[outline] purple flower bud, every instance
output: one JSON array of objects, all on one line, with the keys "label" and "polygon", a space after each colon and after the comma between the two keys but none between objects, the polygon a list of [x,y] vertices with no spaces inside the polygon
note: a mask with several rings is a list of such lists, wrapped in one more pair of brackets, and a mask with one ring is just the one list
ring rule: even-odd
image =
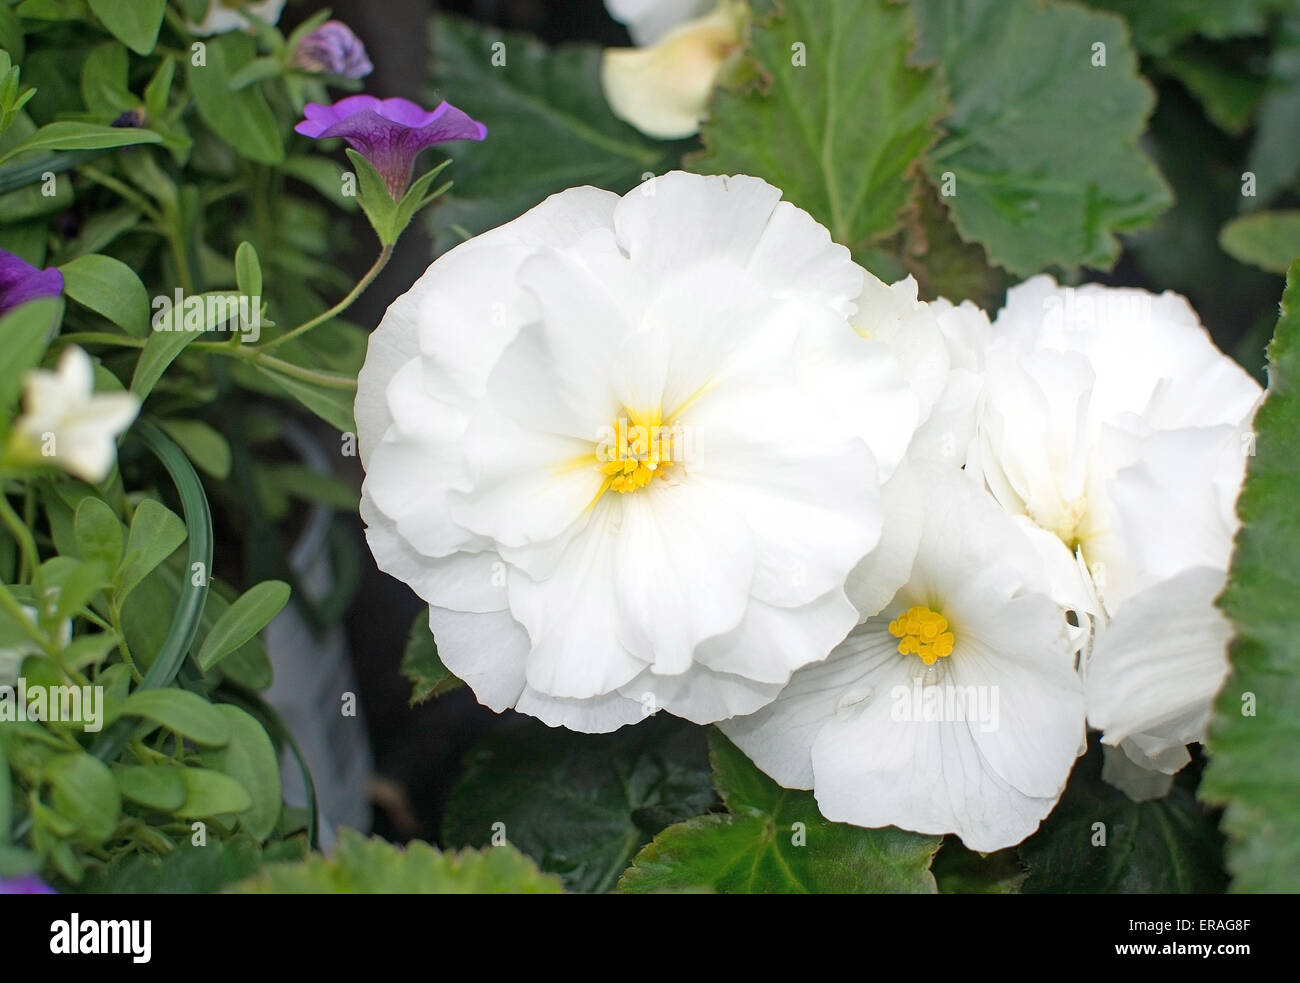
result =
[{"label": "purple flower bud", "polygon": [[32,266],[16,255],[0,249],[0,317],[28,301],[60,295],[64,286],[63,274],[56,268],[42,270]]},{"label": "purple flower bud", "polygon": [[8,895],[25,894],[29,895],[44,894],[58,894],[35,875],[24,875],[19,877],[7,879],[0,877],[0,895]]},{"label": "purple flower bud", "polygon": [[345,98],[331,105],[308,103],[304,111],[306,119],[296,125],[295,132],[317,139],[341,138],[370,162],[382,176],[393,199],[399,201],[409,184],[415,159],[427,147],[453,140],[484,140],[487,128],[444,100],[431,112],[404,98],[379,99],[364,94]]},{"label": "purple flower bud", "polygon": [[373,72],[373,65],[369,59],[363,43],[347,25],[337,20],[329,20],[302,38],[292,57],[292,64],[307,72],[332,74],[352,79],[360,79]]}]

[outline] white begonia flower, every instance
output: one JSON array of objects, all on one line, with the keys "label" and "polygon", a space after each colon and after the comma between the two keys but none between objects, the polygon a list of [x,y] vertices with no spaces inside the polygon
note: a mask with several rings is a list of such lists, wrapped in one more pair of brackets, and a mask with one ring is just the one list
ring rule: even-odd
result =
[{"label": "white begonia flower", "polygon": [[261,0],[257,2],[245,2],[241,0],[211,0],[207,13],[200,23],[188,22],[187,27],[194,35],[203,37],[249,29],[253,23],[241,12],[245,10],[271,25],[278,23],[287,0]]},{"label": "white begonia flower", "polygon": [[116,439],[135,419],[140,406],[138,396],[128,392],[94,393],[94,368],[90,357],[78,346],[68,346],[60,357],[55,371],[35,370],[28,374],[25,386],[23,412],[13,424],[5,457],[7,462],[20,466],[54,465],[92,484],[104,481],[116,461]]},{"label": "white begonia flower", "polygon": [[409,584],[430,606],[430,622],[443,662],[495,711],[511,707],[553,724],[590,732],[611,730],[661,708],[701,723],[755,710],[776,695],[797,667],[824,658],[859,619],[844,590],[847,575],[881,537],[880,486],[900,461],[918,419],[917,398],[888,346],[861,338],[851,324],[870,324],[870,313],[854,309],[865,274],[813,219],[760,179],[673,173],[647,182],[623,197],[588,187],[562,191],[516,220],[450,250],[390,309],[371,339],[355,402],[368,541],[381,569]]},{"label": "white begonia flower", "polygon": [[[908,579],[881,614],[858,626],[827,660],[797,671],[775,702],[749,716],[722,722],[720,728],[782,786],[812,789],[826,819],[868,827],[894,826],[927,834],[956,833],[972,850],[989,851],[1016,844],[1032,833],[1058,800],[1084,739],[1084,702],[1062,607],[1037,590],[1043,579],[1039,557],[991,496],[956,468],[927,463],[911,467],[911,495],[899,499],[917,506],[924,519]],[[887,508],[886,529],[897,519]]]},{"label": "white begonia flower", "polygon": [[718,0],[605,0],[605,6],[611,17],[626,26],[635,44],[643,46],[652,44],[681,24],[704,15],[716,6]]},{"label": "white begonia flower", "polygon": [[1102,738],[1145,767],[1171,774],[1189,760],[1183,745],[1202,737],[1211,701],[1225,674],[1227,626],[1211,603],[1223,585],[1236,526],[1235,501],[1244,473],[1249,421],[1262,392],[1256,381],[1214,346],[1185,298],[1095,285],[1064,289],[1042,275],[1010,290],[986,355],[984,389],[968,466],[1017,519],[1046,562],[1051,594],[1078,615],[1077,642],[1086,650],[1083,662],[1091,723],[1104,731]]},{"label": "white begonia flower", "polygon": [[641,48],[609,48],[603,53],[601,75],[604,92],[614,114],[647,135],[662,140],[686,138],[698,132],[700,122],[706,118],[711,95],[726,64],[740,46],[748,14],[743,0],[720,0],[716,8],[706,16],[681,24],[650,46]]}]

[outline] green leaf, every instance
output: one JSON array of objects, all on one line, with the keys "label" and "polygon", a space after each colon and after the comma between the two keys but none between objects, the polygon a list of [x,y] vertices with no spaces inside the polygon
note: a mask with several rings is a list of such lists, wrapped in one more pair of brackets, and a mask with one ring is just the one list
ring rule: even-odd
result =
[{"label": "green leaf", "polygon": [[540,873],[532,862],[507,845],[483,851],[465,850],[458,853],[443,853],[418,840],[401,847],[395,846],[377,837],[368,839],[353,830],[342,829],[334,853],[328,858],[315,853],[297,864],[266,864],[256,876],[232,889],[241,893],[308,894],[562,894],[559,879]]},{"label": "green leaf", "polygon": [[460,681],[450,674],[438,655],[434,637],[429,627],[427,612],[421,611],[415,618],[409,630],[400,669],[413,686],[410,702],[413,706],[462,685]]},{"label": "green leaf", "polygon": [[352,164],[358,180],[358,198],[362,209],[380,241],[386,246],[395,242],[399,233],[395,232],[397,206],[382,176],[369,160],[349,147],[345,152]]},{"label": "green leaf", "polygon": [[259,87],[253,85],[233,93],[229,87],[230,76],[254,58],[256,50],[254,39],[240,32],[233,32],[206,39],[206,65],[195,65],[193,59],[187,60],[187,76],[190,91],[202,120],[239,155],[258,163],[274,165],[284,161],[284,147],[279,125]]},{"label": "green leaf", "polygon": [[291,591],[288,584],[277,580],[268,580],[255,585],[233,602],[208,632],[197,657],[200,668],[206,673],[220,662],[222,658],[239,648],[263,629],[283,608],[289,599]]},{"label": "green leaf", "polygon": [[116,601],[120,605],[146,576],[185,542],[187,534],[184,522],[174,513],[153,499],[145,499],[137,506],[131,520],[126,546],[117,578]]},{"label": "green leaf", "polygon": [[941,894],[1012,894],[1020,892],[1027,875],[1014,849],[1007,849],[988,854],[981,854],[965,848],[956,836],[948,836],[931,866]]},{"label": "green leaf", "polygon": [[1265,85],[1261,78],[1223,65],[1209,57],[1187,53],[1171,55],[1161,60],[1160,67],[1178,79],[1200,102],[1208,118],[1227,133],[1238,137],[1249,128],[1264,93]]},{"label": "green leaf", "polygon": [[[231,738],[231,728],[227,719],[217,708],[196,694],[183,690],[167,688],[135,691],[113,710],[114,717],[132,716],[139,717],[188,738],[197,744],[213,747],[225,745]],[[217,810],[221,812],[241,810]]]},{"label": "green leaf", "polygon": [[1089,0],[1090,5],[1122,14],[1128,22],[1137,45],[1145,54],[1166,54],[1185,40],[1197,34],[1216,39],[1264,33],[1269,13],[1285,9],[1291,0],[1148,0]]},{"label": "green leaf", "polygon": [[1279,210],[1256,213],[1236,218],[1225,225],[1221,232],[1219,240],[1223,250],[1241,262],[1257,266],[1270,272],[1286,273],[1294,260],[1300,256],[1300,210]]},{"label": "green leaf", "polygon": [[[446,250],[466,237],[510,221],[555,192],[587,184],[621,193],[637,185],[646,173],[658,173],[675,165],[681,146],[653,142],[611,114],[600,81],[601,49],[594,45],[573,45],[549,49],[530,37],[510,34],[454,17],[436,17],[433,30],[435,83],[429,97],[436,103],[444,93],[474,118],[502,124],[502,136],[491,131],[483,143],[465,143],[455,154],[455,188],[432,212],[437,249]],[[495,44],[505,44],[506,65],[494,64]],[[527,148],[526,162],[521,161],[520,148]]]},{"label": "green leaf", "polygon": [[153,51],[164,15],[167,0],[88,0],[91,10],[114,36],[137,54],[148,55]]},{"label": "green leaf", "polygon": [[38,365],[48,346],[48,340],[61,310],[61,302],[55,298],[37,300],[20,306],[0,318],[0,338],[4,339],[4,359],[0,361],[0,428],[9,421],[28,371]]},{"label": "green leaf", "polygon": [[218,479],[229,477],[231,465],[231,449],[225,437],[210,425],[200,420],[171,418],[159,421],[159,425],[181,448],[194,464],[209,475]]},{"label": "green leaf", "polygon": [[[142,349],[131,380],[130,389],[144,400],[171,364],[189,344],[201,337],[202,332],[181,329],[165,330],[159,329],[151,333]],[[178,312],[174,317],[179,320]]]},{"label": "green leaf", "polygon": [[103,632],[78,636],[64,648],[60,654],[60,663],[68,669],[79,670],[91,665],[99,665],[119,643],[119,637],[114,631]]},{"label": "green leaf", "polygon": [[342,389],[303,380],[262,365],[254,363],[258,372],[272,381],[308,409],[341,432],[355,432],[356,428],[353,413],[356,394],[354,389]]},{"label": "green leaf", "polygon": [[185,818],[204,818],[241,813],[251,808],[253,800],[240,782],[218,771],[200,768],[184,767],[182,771],[186,795],[183,804],[172,812],[176,815]]},{"label": "green leaf", "polygon": [[135,100],[128,89],[128,54],[123,46],[114,42],[106,42],[92,50],[87,56],[82,67],[80,84],[83,101],[92,113],[116,115],[135,106]]},{"label": "green leaf", "polygon": [[[925,171],[935,185],[955,192],[945,200],[962,238],[985,246],[990,261],[1022,276],[1053,266],[1110,268],[1120,254],[1116,234],[1149,225],[1171,202],[1170,193],[1154,166],[1135,146],[1155,101],[1149,86],[1137,75],[1137,59],[1118,19],[1072,6],[1028,0],[914,0],[922,41],[921,57],[938,59],[949,83],[953,109],[942,125],[948,134],[924,159]],[[1093,67],[1093,44],[1105,44],[1106,67]]]},{"label": "green leaf", "polygon": [[148,130],[69,121],[59,121],[47,124],[0,156],[1,164],[20,154],[35,151],[103,149],[150,143],[160,143],[162,138],[159,134]]},{"label": "green leaf", "polygon": [[[255,873],[270,851],[263,851],[252,838],[243,833],[226,840],[209,839],[206,845],[194,846],[187,837],[175,850],[163,857],[137,854],[129,855],[107,867],[90,871],[79,888],[83,893],[172,895],[214,893]],[[294,844],[276,844],[278,852],[293,848]]]},{"label": "green leaf", "polygon": [[783,789],[761,772],[730,741],[715,731],[710,731],[710,752],[715,784],[730,812],[701,816],[668,828],[639,853],[618,884],[622,893],[711,890],[723,893],[934,893],[937,887],[929,866],[943,839],[905,832],[894,828],[866,829],[827,821],[820,815],[811,792]]},{"label": "green leaf", "polygon": [[699,173],[757,175],[783,190],[786,199],[805,209],[830,230],[834,239],[856,251],[895,230],[913,189],[908,171],[938,135],[933,125],[944,109],[944,92],[937,72],[907,64],[916,32],[907,6],[887,0],[824,0],[818,3],[784,3],[782,16],[756,21],[752,33],[752,51],[762,88],[720,92],[701,131],[706,149],[686,162]]},{"label": "green leaf", "polygon": [[1060,802],[1034,835],[1020,845],[1019,854],[1030,871],[1023,887],[1024,893],[1221,893],[1226,879],[1221,868],[1221,836],[1187,789],[1177,785],[1163,799],[1138,803],[1101,779],[1102,747],[1095,744],[1089,753],[1077,762]]},{"label": "green leaf", "polygon": [[1300,175],[1300,143],[1294,136],[1300,129],[1300,11],[1281,21],[1270,60],[1268,90],[1259,108],[1255,136],[1250,148],[1246,169],[1256,176],[1256,198],[1250,203],[1261,206],[1294,185]]},{"label": "green leaf", "polygon": [[247,297],[260,299],[263,286],[263,277],[258,254],[252,243],[243,240],[237,248],[235,258],[236,280],[239,290]]},{"label": "green leaf", "polygon": [[156,811],[171,812],[181,807],[185,799],[185,787],[180,768],[172,765],[114,765],[111,770],[122,798]]},{"label": "green leaf", "polygon": [[278,826],[283,804],[278,756],[269,736],[257,720],[240,708],[222,704],[215,708],[226,717],[231,729],[231,739],[224,747],[204,753],[203,762],[208,767],[234,778],[251,797],[251,805],[239,814],[240,827],[259,841],[265,841]]},{"label": "green leaf", "polygon": [[508,841],[538,863],[541,869],[560,875],[569,891],[609,892],[636,851],[667,825],[707,810],[716,798],[710,785],[703,736],[699,729],[665,716],[610,735],[581,735],[531,722],[509,728],[482,741],[465,759],[463,773],[448,802],[444,818],[442,842],[449,846],[488,846],[502,827]]},{"label": "green leaf", "polygon": [[[942,198],[933,188],[925,187],[918,197],[915,208],[907,217],[903,255],[906,271],[917,278],[920,296],[927,300],[943,297],[955,303],[968,299],[987,310],[996,310],[1000,307],[1009,279],[1004,271],[989,264],[984,249],[977,244],[963,242],[950,219]],[[872,270],[881,278],[891,281],[902,277],[886,277],[882,271]]]},{"label": "green leaf", "polygon": [[92,254],[78,257],[60,267],[64,280],[65,293],[73,300],[102,315],[134,337],[143,338],[148,334],[150,319],[150,302],[145,286],[135,272],[123,262],[107,255]]},{"label": "green leaf", "polygon": [[103,843],[113,833],[121,808],[121,798],[109,768],[102,762],[87,753],[72,753],[54,758],[45,768],[43,778],[51,787],[50,804],[57,813],[75,825],[77,838],[91,844]]},{"label": "green leaf", "polygon": [[156,71],[144,91],[145,108],[151,121],[156,121],[166,109],[175,74],[176,60],[169,56],[163,58]]},{"label": "green leaf", "polygon": [[1237,508],[1242,525],[1237,537],[1226,590],[1218,602],[1236,630],[1230,649],[1231,673],[1218,696],[1206,746],[1211,756],[1199,794],[1208,802],[1227,805],[1222,823],[1229,836],[1228,863],[1234,892],[1294,892],[1300,884],[1300,758],[1294,752],[1300,737],[1300,617],[1295,602],[1300,593],[1300,570],[1296,562],[1300,533],[1297,523],[1296,490],[1300,483],[1300,262],[1291,265],[1281,306],[1281,315],[1268,352],[1269,390],[1253,422],[1257,438]]}]

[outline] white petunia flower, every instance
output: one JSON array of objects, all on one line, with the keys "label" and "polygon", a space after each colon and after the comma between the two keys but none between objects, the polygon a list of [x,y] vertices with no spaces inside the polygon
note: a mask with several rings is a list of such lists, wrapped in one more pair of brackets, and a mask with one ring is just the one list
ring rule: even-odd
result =
[{"label": "white petunia flower", "polygon": [[140,405],[139,398],[129,392],[94,393],[94,369],[90,357],[78,346],[68,346],[60,358],[56,371],[35,370],[28,375],[24,395],[24,413],[14,422],[5,456],[7,462],[19,466],[39,466],[53,464],[90,483],[98,483],[108,476],[116,460],[116,439],[134,421]]},{"label": "white petunia flower", "polygon": [[622,198],[590,187],[560,192],[514,222],[468,241],[440,258],[390,310],[371,339],[355,405],[365,479],[361,509],[377,564],[426,599],[441,658],[492,709],[512,708],[581,731],[609,731],[661,708],[701,723],[752,711],[774,698],[796,668],[824,658],[859,619],[843,588],[850,572],[881,538],[880,487],[900,461],[918,419],[917,399],[891,349],[854,332],[873,318],[855,308],[865,274],[812,218],[755,177],[706,177],[676,172],[646,183]]},{"label": "white petunia flower", "polygon": [[1042,275],[1012,289],[993,327],[994,339],[986,350],[984,386],[968,465],[1019,523],[1044,558],[1052,596],[1077,613],[1077,642],[1092,653],[1084,662],[1090,720],[1108,744],[1121,744],[1131,761],[1170,774],[1187,761],[1184,744],[1202,737],[1211,701],[1226,672],[1226,625],[1211,603],[1223,585],[1236,524],[1235,501],[1243,477],[1250,419],[1261,394],[1259,384],[1216,348],[1186,301],[1177,295],[1103,287],[1061,288]]},{"label": "white petunia flower", "polygon": [[706,15],[677,26],[646,48],[607,48],[602,57],[601,77],[605,95],[614,114],[647,135],[659,139],[681,139],[697,133],[701,121],[706,118],[710,98],[727,63],[739,49],[748,14],[743,0],[720,0],[715,9]]},{"label": "white petunia flower", "polygon": [[634,43],[642,46],[652,44],[681,24],[703,16],[716,6],[716,0],[605,0],[605,5],[611,17],[627,26]]},{"label": "white petunia flower", "polygon": [[211,0],[207,13],[200,23],[187,23],[187,27],[194,35],[203,37],[240,30],[247,30],[251,25],[251,21],[240,12],[245,10],[271,25],[278,23],[287,0],[260,0],[260,2],[246,2],[242,0]]},{"label": "white petunia flower", "polygon": [[[826,661],[800,669],[775,701],[752,715],[723,722],[719,727],[769,775],[786,787],[811,788],[825,818],[867,827],[895,826],[923,833],[956,833],[972,850],[989,851],[1016,844],[1032,833],[1058,800],[1084,738],[1083,694],[1066,631],[1065,610],[1037,589],[1042,580],[1040,559],[996,501],[954,467],[905,465],[895,476],[909,474],[910,492],[898,500],[918,508],[924,519],[907,580],[882,613],[856,628]],[[886,509],[886,530],[897,518],[895,511]]]}]

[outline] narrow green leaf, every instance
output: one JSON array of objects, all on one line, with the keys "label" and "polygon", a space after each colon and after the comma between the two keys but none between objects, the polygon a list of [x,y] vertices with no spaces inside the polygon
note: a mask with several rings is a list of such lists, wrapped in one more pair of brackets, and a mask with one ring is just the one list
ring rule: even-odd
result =
[{"label": "narrow green leaf", "polygon": [[322,419],[329,423],[341,432],[355,432],[355,423],[353,415],[353,405],[355,401],[355,390],[341,389],[305,381],[261,365],[255,365],[258,371]]},{"label": "narrow green leaf", "polygon": [[159,421],[161,428],[176,442],[195,465],[209,475],[223,481],[229,475],[231,466],[231,450],[228,442],[222,434],[210,425],[201,420],[172,418]]},{"label": "narrow green leaf", "polygon": [[209,631],[198,654],[199,667],[205,672],[210,671],[227,655],[239,648],[264,628],[283,608],[289,599],[291,591],[288,584],[277,580],[269,580],[255,585],[231,604]]},{"label": "narrow green leaf", "polygon": [[185,542],[187,533],[184,522],[174,513],[153,499],[146,499],[137,506],[131,521],[125,550],[118,573],[116,594],[117,604],[121,604],[145,577]]},{"label": "narrow green leaf", "polygon": [[[201,745],[215,747],[225,745],[231,739],[231,728],[227,719],[217,708],[196,694],[178,689],[167,688],[135,691],[113,711],[115,717],[139,717],[179,734]],[[217,812],[240,811],[223,809]]]},{"label": "narrow green leaf", "polygon": [[96,149],[104,149],[150,143],[160,143],[162,139],[159,134],[145,129],[113,127],[105,125],[68,121],[59,121],[47,124],[0,156],[0,165],[20,154],[37,151]]}]

